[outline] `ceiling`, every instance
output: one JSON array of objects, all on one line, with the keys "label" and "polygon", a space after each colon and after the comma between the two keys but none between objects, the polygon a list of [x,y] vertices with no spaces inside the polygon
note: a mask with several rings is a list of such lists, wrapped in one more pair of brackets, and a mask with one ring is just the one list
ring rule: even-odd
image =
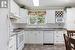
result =
[{"label": "ceiling", "polygon": [[34,7],[33,2],[33,0],[15,0],[19,5],[23,5],[30,8],[46,8],[55,7],[53,8],[58,7],[72,6],[75,6],[75,0],[39,0],[39,5],[41,6],[37,7]]}]

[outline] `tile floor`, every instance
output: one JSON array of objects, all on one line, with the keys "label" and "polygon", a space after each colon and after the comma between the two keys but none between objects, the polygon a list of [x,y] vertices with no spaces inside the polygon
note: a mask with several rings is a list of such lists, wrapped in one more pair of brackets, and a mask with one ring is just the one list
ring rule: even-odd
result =
[{"label": "tile floor", "polygon": [[65,50],[65,46],[63,45],[26,45],[24,49],[22,50]]}]

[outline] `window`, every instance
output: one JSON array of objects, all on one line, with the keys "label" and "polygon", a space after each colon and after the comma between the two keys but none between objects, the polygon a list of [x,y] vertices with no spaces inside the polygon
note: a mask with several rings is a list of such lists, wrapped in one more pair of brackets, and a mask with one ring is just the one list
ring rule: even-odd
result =
[{"label": "window", "polygon": [[29,14],[30,19],[28,20],[30,21],[29,24],[36,25],[41,24],[45,24],[45,13],[47,12],[43,11],[36,11],[34,12],[30,11]]},{"label": "window", "polygon": [[63,18],[64,16],[64,12],[62,11],[55,11],[56,23],[60,23],[64,22]]}]

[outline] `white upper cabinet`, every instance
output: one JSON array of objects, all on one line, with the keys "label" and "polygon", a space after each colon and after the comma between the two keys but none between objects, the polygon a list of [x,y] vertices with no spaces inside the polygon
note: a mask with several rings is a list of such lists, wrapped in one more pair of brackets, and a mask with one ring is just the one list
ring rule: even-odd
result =
[{"label": "white upper cabinet", "polygon": [[55,23],[55,10],[46,10],[46,23]]},{"label": "white upper cabinet", "polygon": [[67,29],[70,30],[75,30],[75,8],[68,8],[66,14],[66,20],[65,18],[66,23],[67,24],[65,24]]},{"label": "white upper cabinet", "polygon": [[19,8],[18,4],[15,4],[17,3],[13,0],[10,0],[10,13],[14,14],[15,15],[19,16]]},{"label": "white upper cabinet", "polygon": [[15,23],[20,23],[24,24],[27,23],[28,12],[27,9],[20,8],[18,4],[13,0],[10,0],[10,17],[11,19],[15,19],[17,20],[12,20],[14,24]]},{"label": "white upper cabinet", "polygon": [[20,8],[20,17],[21,23],[27,23],[27,18],[28,20],[27,16],[28,18],[28,13],[27,9]]},{"label": "white upper cabinet", "polygon": [[66,19],[67,23],[74,23],[75,19],[75,8],[68,8],[67,11],[67,18]]}]

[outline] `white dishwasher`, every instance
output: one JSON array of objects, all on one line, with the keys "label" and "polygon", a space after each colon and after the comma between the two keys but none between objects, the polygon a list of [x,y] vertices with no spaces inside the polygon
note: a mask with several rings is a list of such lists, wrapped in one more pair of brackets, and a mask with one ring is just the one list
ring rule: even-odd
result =
[{"label": "white dishwasher", "polygon": [[47,45],[53,45],[54,43],[54,31],[46,30],[45,32],[44,30],[44,35],[43,40],[44,38],[44,44]]}]

